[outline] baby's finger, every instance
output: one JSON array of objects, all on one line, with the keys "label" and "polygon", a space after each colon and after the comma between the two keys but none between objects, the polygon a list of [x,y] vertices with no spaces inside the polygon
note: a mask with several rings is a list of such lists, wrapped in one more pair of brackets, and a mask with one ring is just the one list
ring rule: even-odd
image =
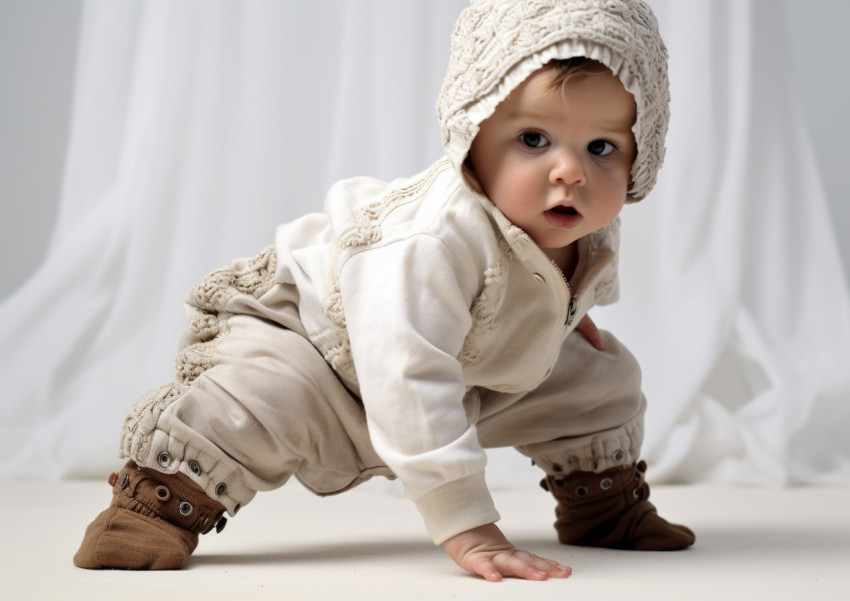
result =
[{"label": "baby's finger", "polygon": [[533,562],[535,556],[525,551],[507,551],[498,554],[492,558],[495,566],[503,576],[512,576],[529,580],[547,580],[547,572],[541,570],[536,567]]},{"label": "baby's finger", "polygon": [[555,561],[537,556],[534,562],[534,565],[537,569],[546,573],[549,578],[566,578],[570,576],[572,571],[570,567],[562,565]]},{"label": "baby's finger", "polygon": [[527,557],[534,568],[543,573],[549,578],[567,578],[571,573],[571,568],[564,566],[553,560],[545,558],[523,551],[519,551],[523,558]]},{"label": "baby's finger", "polygon": [[488,558],[482,558],[475,562],[470,566],[472,572],[484,578],[490,582],[500,582],[502,579],[502,574],[497,568],[492,560]]}]

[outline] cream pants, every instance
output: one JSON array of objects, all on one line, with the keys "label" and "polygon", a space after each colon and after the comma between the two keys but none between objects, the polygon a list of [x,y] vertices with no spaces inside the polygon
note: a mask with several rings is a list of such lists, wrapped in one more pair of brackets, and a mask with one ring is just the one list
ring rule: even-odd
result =
[{"label": "cream pants", "polygon": [[[177,379],[139,398],[124,422],[121,454],[144,466],[171,473],[184,472],[233,515],[259,491],[280,487],[293,475],[317,495],[342,492],[376,475],[395,477],[372,447],[362,404],[344,385],[309,340],[297,332],[293,308],[278,301],[285,296],[273,280],[275,261],[273,250],[248,261],[238,261],[204,279],[190,295],[190,335],[178,362]],[[645,403],[640,386],[640,370],[634,358],[612,335],[602,331],[606,351],[596,351],[578,332],[569,335],[552,376],[533,392],[512,395],[472,387],[466,397],[467,415],[474,415],[482,447],[514,446],[550,475],[576,470],[599,471],[637,461],[642,440]]]}]

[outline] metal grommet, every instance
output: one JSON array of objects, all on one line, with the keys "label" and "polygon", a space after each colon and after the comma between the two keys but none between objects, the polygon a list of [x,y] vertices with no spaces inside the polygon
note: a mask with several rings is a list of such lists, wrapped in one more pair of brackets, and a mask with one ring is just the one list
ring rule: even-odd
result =
[{"label": "metal grommet", "polygon": [[178,511],[181,515],[185,517],[191,515],[193,511],[193,507],[190,503],[186,501],[182,501],[178,507]]},{"label": "metal grommet", "polygon": [[633,489],[633,495],[635,499],[640,500],[641,496],[641,493],[639,489],[635,489],[634,491]]},{"label": "metal grommet", "polygon": [[602,490],[608,490],[612,488],[613,484],[613,480],[610,478],[604,478],[600,483],[600,488],[602,488]]},{"label": "metal grommet", "polygon": [[226,483],[221,482],[217,485],[215,489],[215,494],[218,496],[222,496],[226,491],[227,487]]},{"label": "metal grommet", "polygon": [[200,475],[201,473],[201,469],[199,464],[195,461],[189,461],[188,464],[190,470],[196,475]]},{"label": "metal grommet", "polygon": [[618,462],[618,463],[623,461],[625,457],[625,452],[621,450],[617,450],[613,453],[612,457],[614,461]]},{"label": "metal grommet", "polygon": [[127,488],[129,484],[129,480],[130,480],[129,474],[125,473],[122,478],[121,486],[122,490]]},{"label": "metal grommet", "polygon": [[161,485],[156,487],[155,494],[158,500],[165,502],[169,500],[171,495],[170,491],[165,485]]},{"label": "metal grommet", "polygon": [[157,462],[163,466],[167,466],[171,463],[172,459],[170,454],[166,451],[161,451],[157,457]]},{"label": "metal grommet", "polygon": [[579,496],[586,496],[589,492],[587,487],[583,485],[579,485],[576,489],[575,493]]}]

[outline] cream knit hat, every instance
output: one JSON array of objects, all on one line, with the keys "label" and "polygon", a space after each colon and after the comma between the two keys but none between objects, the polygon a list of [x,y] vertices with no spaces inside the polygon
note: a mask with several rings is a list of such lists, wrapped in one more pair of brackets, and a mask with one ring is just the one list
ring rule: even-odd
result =
[{"label": "cream knit hat", "polygon": [[637,105],[637,119],[633,128],[638,150],[632,169],[628,200],[634,202],[643,199],[654,186],[665,152],[664,142],[669,118],[669,86],[667,76],[667,52],[651,9],[641,0],[474,0],[459,16],[452,38],[451,56],[437,107],[445,153],[459,172],[481,123],[511,91],[535,71],[552,60],[583,56],[604,63],[633,95]]}]

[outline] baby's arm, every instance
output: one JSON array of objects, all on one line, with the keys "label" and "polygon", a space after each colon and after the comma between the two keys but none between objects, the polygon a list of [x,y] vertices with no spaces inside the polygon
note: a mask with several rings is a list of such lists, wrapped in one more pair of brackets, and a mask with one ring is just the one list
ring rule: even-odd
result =
[{"label": "baby's arm", "polygon": [[571,573],[571,568],[561,565],[555,561],[543,558],[514,547],[495,524],[491,523],[465,531],[450,538],[443,543],[444,551],[462,568],[491,582],[501,581],[503,577],[516,577],[531,580],[546,580],[550,578],[567,578]]},{"label": "baby's arm", "polygon": [[[540,557],[514,547],[495,524],[492,523],[465,531],[446,540],[443,544],[444,549],[454,562],[467,571],[480,576],[491,582],[501,581],[503,577],[515,577],[533,580],[546,580],[550,578],[567,578],[571,573],[571,568],[561,565],[555,561]],[[598,328],[587,313],[580,321],[576,328],[597,350],[605,350]]]}]

